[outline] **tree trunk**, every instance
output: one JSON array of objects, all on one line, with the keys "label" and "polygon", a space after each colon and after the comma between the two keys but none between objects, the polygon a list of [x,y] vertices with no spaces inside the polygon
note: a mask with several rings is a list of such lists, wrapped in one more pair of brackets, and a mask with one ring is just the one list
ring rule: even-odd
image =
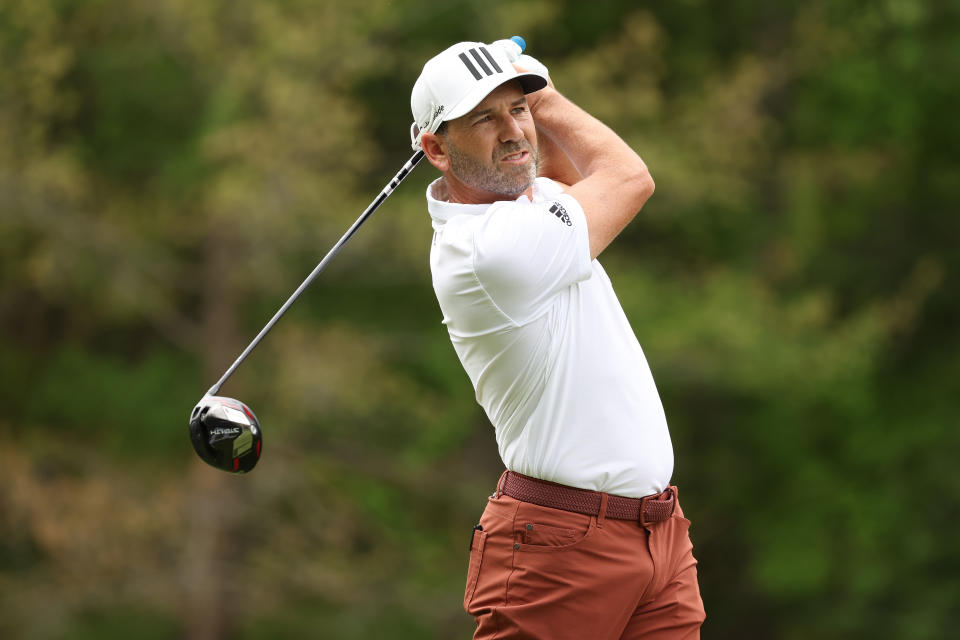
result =
[{"label": "tree trunk", "polygon": [[[230,533],[237,496],[237,479],[196,460],[188,475],[189,486],[185,508],[187,525],[184,535],[183,606],[185,637],[191,640],[214,640],[229,637],[231,621],[236,618],[226,607],[233,578],[237,572]],[[218,379],[240,351],[237,336],[237,286],[231,279],[232,250],[229,235],[215,226],[204,244],[207,249],[203,273],[203,309],[201,349],[207,383],[211,384]]]}]

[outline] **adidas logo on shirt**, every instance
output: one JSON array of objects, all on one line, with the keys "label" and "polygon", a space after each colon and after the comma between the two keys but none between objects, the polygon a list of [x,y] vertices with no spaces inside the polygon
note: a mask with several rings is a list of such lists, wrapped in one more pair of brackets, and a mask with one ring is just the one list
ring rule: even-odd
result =
[{"label": "adidas logo on shirt", "polygon": [[572,226],[572,222],[567,212],[563,206],[558,202],[554,202],[549,211],[554,214],[557,218],[563,222],[568,226]]}]

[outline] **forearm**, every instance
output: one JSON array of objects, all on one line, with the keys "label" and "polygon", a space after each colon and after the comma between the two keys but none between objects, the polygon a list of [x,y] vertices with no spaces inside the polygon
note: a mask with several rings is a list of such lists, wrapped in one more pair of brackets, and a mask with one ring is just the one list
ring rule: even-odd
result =
[{"label": "forearm", "polygon": [[549,178],[566,186],[571,186],[579,182],[583,177],[557,143],[543,130],[538,125],[537,130],[539,159],[538,170],[538,175]]},{"label": "forearm", "polygon": [[543,133],[548,147],[555,147],[558,152],[567,158],[578,173],[585,178],[600,172],[609,172],[627,177],[646,172],[646,166],[638,154],[607,126],[570,101],[554,89],[546,88],[531,110],[539,133]]},{"label": "forearm", "polygon": [[551,88],[546,88],[530,108],[538,128],[566,156],[583,179],[567,190],[583,207],[588,223],[591,257],[597,257],[631,220],[654,191],[654,183],[643,160],[611,129]]}]

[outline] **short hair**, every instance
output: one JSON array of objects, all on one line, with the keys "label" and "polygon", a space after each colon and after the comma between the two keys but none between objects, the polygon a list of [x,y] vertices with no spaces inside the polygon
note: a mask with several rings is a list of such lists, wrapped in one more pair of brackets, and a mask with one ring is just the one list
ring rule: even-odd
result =
[{"label": "short hair", "polygon": [[447,132],[448,125],[448,121],[443,121],[438,128],[435,133],[441,136],[445,136]]}]

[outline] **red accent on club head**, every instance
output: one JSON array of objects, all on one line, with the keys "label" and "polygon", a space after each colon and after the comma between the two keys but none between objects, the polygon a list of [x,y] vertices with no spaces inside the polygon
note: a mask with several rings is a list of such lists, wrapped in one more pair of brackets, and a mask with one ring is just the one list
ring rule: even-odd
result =
[{"label": "red accent on club head", "polygon": [[246,406],[241,404],[243,410],[249,418],[253,421],[255,421],[255,418],[251,412]]},{"label": "red accent on club head", "polygon": [[236,471],[239,469],[239,458],[234,458],[233,461],[233,470]]},{"label": "red accent on club head", "polygon": [[256,454],[259,459],[261,448],[261,441],[258,440],[256,444]]}]

